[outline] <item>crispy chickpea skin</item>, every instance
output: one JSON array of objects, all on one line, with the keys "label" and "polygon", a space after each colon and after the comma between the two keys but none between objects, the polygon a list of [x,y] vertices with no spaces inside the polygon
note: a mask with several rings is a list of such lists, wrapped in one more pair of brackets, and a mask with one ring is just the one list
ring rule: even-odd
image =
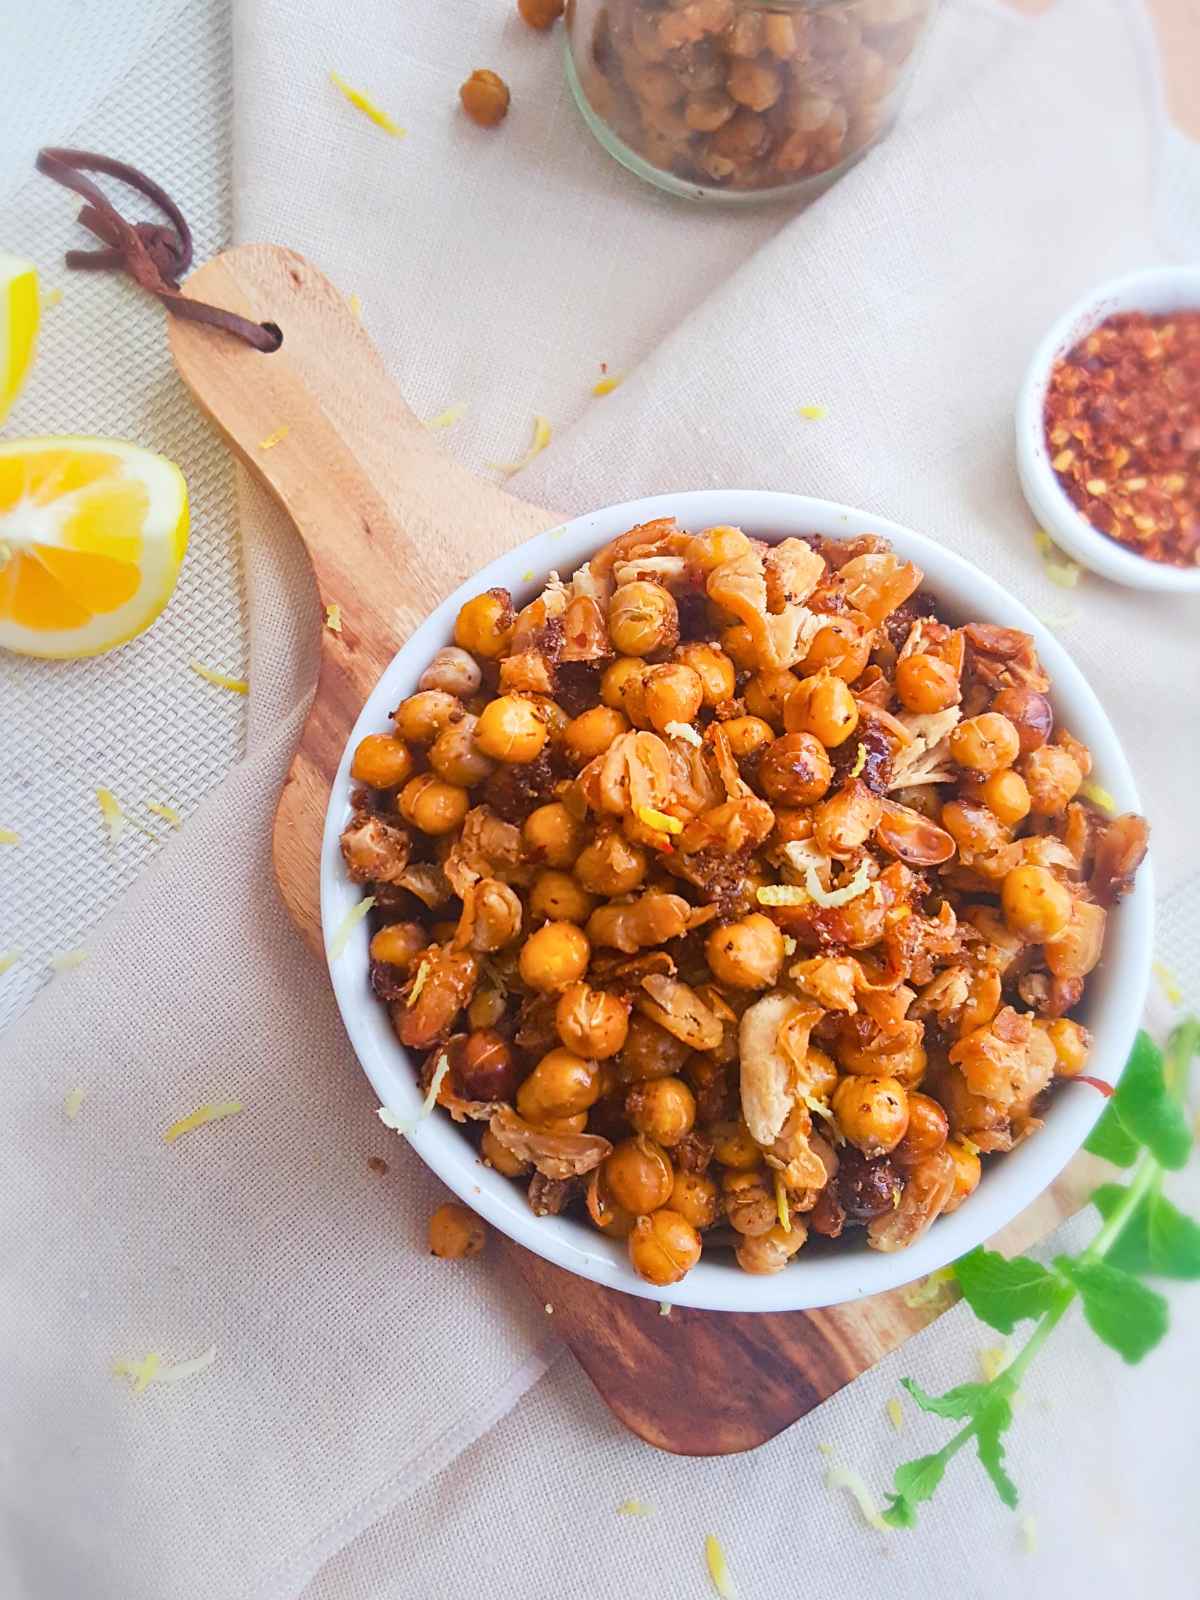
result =
[{"label": "crispy chickpea skin", "polygon": [[377,789],[393,788],[405,783],[412,774],[413,760],[410,750],[403,740],[387,734],[372,734],[364,737],[356,748],[351,767],[351,779]]},{"label": "crispy chickpea skin", "polygon": [[1030,864],[1024,864],[1013,868],[1004,878],[1001,890],[1001,902],[1007,924],[1012,931],[1030,942],[1041,943],[1061,932],[1070,921],[1072,902],[1069,890],[1046,868]]},{"label": "crispy chickpea skin", "polygon": [[478,719],[468,714],[459,721],[448,726],[437,736],[429,750],[429,764],[437,775],[448,782],[467,788],[480,784],[496,770],[496,764],[477,747],[474,737]]},{"label": "crispy chickpea skin", "polygon": [[468,651],[457,646],[446,646],[437,652],[418,681],[418,690],[435,690],[445,692],[465,701],[478,692],[482,681],[482,676],[478,663]]},{"label": "crispy chickpea skin", "polygon": [[507,85],[499,75],[488,69],[476,69],[460,87],[459,96],[465,112],[472,121],[483,127],[492,127],[500,123],[507,114],[510,102],[510,93]]},{"label": "crispy chickpea skin", "polygon": [[679,1078],[669,1076],[635,1083],[626,1095],[626,1114],[636,1132],[654,1140],[668,1150],[680,1143],[690,1132],[695,1122],[696,1102],[691,1089]]},{"label": "crispy chickpea skin", "polygon": [[699,1233],[681,1214],[664,1208],[649,1215],[640,1215],[628,1237],[627,1246],[630,1262],[640,1277],[653,1284],[663,1286],[680,1281],[700,1258],[702,1245]]},{"label": "crispy chickpea skin", "polygon": [[979,1184],[982,1173],[980,1157],[977,1151],[969,1148],[962,1139],[950,1139],[945,1147],[954,1165],[954,1186],[950,1197],[942,1209],[942,1216],[955,1210],[972,1194]]},{"label": "crispy chickpea skin", "polygon": [[895,1149],[906,1133],[909,1119],[907,1091],[898,1078],[853,1076],[842,1079],[834,1092],[832,1106],[838,1125],[845,1137],[869,1158],[885,1155]]},{"label": "crispy chickpea skin", "polygon": [[480,1148],[483,1162],[508,1178],[514,1178],[527,1174],[531,1169],[530,1164],[517,1156],[498,1140],[488,1127],[483,1134]]},{"label": "crispy chickpea skin", "polygon": [[664,587],[648,581],[638,580],[620,586],[614,593],[610,607],[608,622],[612,643],[621,654],[633,657],[642,657],[674,647],[679,635],[678,611],[674,598]]},{"label": "crispy chickpea skin", "polygon": [[770,988],[777,980],[785,956],[784,936],[772,919],[760,913],[754,913],[738,921],[713,929],[706,941],[706,953],[709,965],[717,981],[741,989],[757,990]]},{"label": "crispy chickpea skin", "polygon": [[431,1254],[443,1259],[465,1259],[479,1254],[484,1248],[486,1237],[484,1222],[466,1207],[456,1203],[446,1203],[439,1207],[429,1219],[429,1245]]},{"label": "crispy chickpea skin", "polygon": [[556,993],[582,978],[587,969],[591,945],[582,929],[569,922],[555,920],[535,931],[522,946],[519,959],[519,968],[522,979],[530,988],[547,993]]}]

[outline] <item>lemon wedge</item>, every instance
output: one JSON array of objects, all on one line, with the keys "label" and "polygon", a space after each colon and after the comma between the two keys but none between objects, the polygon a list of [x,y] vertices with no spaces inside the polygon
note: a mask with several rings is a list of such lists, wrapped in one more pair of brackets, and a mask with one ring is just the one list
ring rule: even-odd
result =
[{"label": "lemon wedge", "polygon": [[0,442],[0,646],[25,655],[73,659],[108,651],[140,633],[156,618],[172,594],[186,548],[189,521],[187,485],[175,464],[135,444],[117,440],[62,436]]},{"label": "lemon wedge", "polygon": [[36,268],[32,262],[0,251],[0,422],[5,417],[22,386],[32,360],[40,313],[40,302]]}]

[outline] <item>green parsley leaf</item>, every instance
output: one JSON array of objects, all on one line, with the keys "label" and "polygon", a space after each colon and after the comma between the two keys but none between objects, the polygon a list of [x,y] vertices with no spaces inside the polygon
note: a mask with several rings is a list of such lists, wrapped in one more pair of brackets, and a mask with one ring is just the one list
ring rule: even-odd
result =
[{"label": "green parsley leaf", "polygon": [[[1200,1226],[1159,1193],[1150,1192],[1133,1214],[1105,1258],[1110,1264],[1133,1274],[1151,1274],[1185,1280],[1200,1279]],[[1111,1216],[1126,1194],[1124,1186],[1115,1183],[1101,1186],[1090,1198],[1106,1221]]]},{"label": "green parsley leaf", "polygon": [[977,1418],[976,1446],[979,1458],[1003,1503],[1010,1509],[1015,1509],[1018,1502],[1018,1491],[1004,1467],[1004,1448],[1002,1436],[1012,1422],[1012,1409],[1008,1399],[1000,1395],[993,1395]]},{"label": "green parsley leaf", "polygon": [[958,1419],[974,1416],[979,1409],[990,1386],[980,1383],[972,1383],[960,1385],[939,1396],[928,1395],[912,1378],[901,1378],[901,1383],[922,1410],[950,1419]]},{"label": "green parsley leaf", "polygon": [[1122,1121],[1114,1099],[1109,1100],[1104,1111],[1085,1142],[1084,1149],[1122,1169],[1132,1166],[1139,1152],[1138,1142],[1125,1127]]},{"label": "green parsley leaf", "polygon": [[1085,1256],[1075,1258],[1064,1256],[1056,1258],[1054,1265],[1080,1294],[1086,1320],[1100,1339],[1118,1352],[1127,1363],[1137,1363],[1158,1344],[1168,1328],[1168,1307],[1164,1298],[1141,1283],[1129,1273],[1100,1260],[1090,1260]]},{"label": "green parsley leaf", "polygon": [[1175,1170],[1185,1165],[1191,1147],[1192,1137],[1182,1105],[1168,1090],[1165,1080],[1163,1054],[1144,1031],[1140,1031],[1113,1098],[1121,1123],[1130,1135],[1151,1151],[1157,1162],[1166,1169]]},{"label": "green parsley leaf", "polygon": [[1060,1287],[1053,1274],[1036,1262],[1026,1257],[1006,1258],[995,1252],[978,1247],[955,1263],[955,1272],[964,1296],[978,1318],[1002,1332],[1012,1333],[1017,1322],[1042,1315],[1053,1306],[1059,1295]]},{"label": "green parsley leaf", "polygon": [[883,1521],[891,1527],[904,1528],[913,1528],[918,1524],[915,1510],[903,1496],[890,1495],[888,1504],[881,1513]]},{"label": "green parsley leaf", "polygon": [[891,1526],[911,1527],[916,1525],[915,1506],[931,1498],[941,1481],[945,1470],[947,1458],[942,1451],[908,1461],[895,1470],[894,1492],[890,1497],[890,1504],[882,1515]]}]

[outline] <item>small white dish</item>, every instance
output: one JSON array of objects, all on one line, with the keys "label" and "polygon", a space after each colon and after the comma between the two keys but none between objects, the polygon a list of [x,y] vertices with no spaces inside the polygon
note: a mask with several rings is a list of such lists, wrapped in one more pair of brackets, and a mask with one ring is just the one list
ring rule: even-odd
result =
[{"label": "small white dish", "polygon": [[1043,418],[1046,393],[1052,368],[1072,347],[1114,313],[1138,311],[1153,315],[1182,310],[1200,310],[1200,268],[1166,267],[1139,271],[1101,285],[1079,301],[1054,324],[1035,352],[1018,397],[1016,412],[1016,442],[1018,469],[1024,495],[1037,520],[1057,546],[1096,574],[1127,586],[1152,590],[1200,593],[1200,568],[1180,568],[1143,557],[1092,527],[1063,490],[1049,460]]},{"label": "small white dish", "polygon": [[[451,638],[456,612],[468,598],[493,586],[507,587],[519,606],[534,598],[552,568],[567,576],[606,542],[636,524],[673,514],[685,529],[732,523],[769,540],[814,533],[845,539],[872,531],[890,540],[899,554],[918,563],[946,618],[989,621],[1032,633],[1051,681],[1055,716],[1092,750],[1097,780],[1113,795],[1120,811],[1141,810],[1136,785],[1113,728],[1087,682],[1055,637],[996,581],[933,540],[866,512],[826,501],[766,490],[697,490],[651,497],[598,510],[537,536],[484,568],[452,593],[409,638],[381,677],[352,731],[332,787],[321,853],[321,915],[326,945],[363,893],[344,871],[338,839],[351,814],[349,766],[360,738],[388,728],[391,710],[417,688],[417,680],[435,651]],[[1067,1083],[1057,1091],[1041,1132],[989,1165],[978,1190],[959,1210],[939,1220],[909,1249],[890,1255],[868,1249],[864,1236],[841,1250],[802,1256],[774,1277],[747,1275],[729,1259],[705,1258],[680,1283],[661,1289],[636,1277],[621,1243],[570,1217],[535,1217],[519,1187],[479,1161],[472,1146],[448,1116],[436,1112],[420,1122],[408,1138],[421,1157],[466,1204],[515,1241],[565,1269],[610,1287],[662,1302],[713,1310],[778,1311],[824,1307],[893,1289],[947,1264],[998,1232],[1052,1183],[1081,1145],[1103,1109],[1103,1097],[1088,1085]],[[1136,887],[1110,919],[1103,960],[1090,983],[1080,1017],[1095,1036],[1088,1072],[1114,1084],[1121,1074],[1139,1024],[1150,976],[1154,895],[1149,859],[1137,875]],[[409,1119],[422,1103],[416,1080],[419,1058],[401,1046],[368,983],[368,928],[361,920],[329,970],[349,1039],[380,1101]]]}]

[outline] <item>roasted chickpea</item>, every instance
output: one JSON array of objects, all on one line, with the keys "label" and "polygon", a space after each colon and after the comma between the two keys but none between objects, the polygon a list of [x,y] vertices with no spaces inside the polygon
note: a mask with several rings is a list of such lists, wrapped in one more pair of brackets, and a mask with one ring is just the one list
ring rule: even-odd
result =
[{"label": "roasted chickpea", "polygon": [[813,838],[820,849],[834,856],[845,857],[860,848],[871,836],[882,818],[882,800],[859,779],[853,779],[816,807],[813,816]]},{"label": "roasted chickpea", "polygon": [[681,1215],[699,1232],[715,1224],[720,1208],[718,1186],[707,1174],[677,1170],[670,1195],[667,1202],[668,1207]]},{"label": "roasted chickpea", "polygon": [[791,1216],[790,1228],[785,1230],[779,1221],[765,1234],[742,1238],[734,1252],[741,1270],[757,1275],[770,1275],[782,1270],[807,1241],[807,1228],[800,1216]]},{"label": "roasted chickpea", "polygon": [[785,706],[800,682],[790,670],[767,670],[755,673],[746,684],[742,695],[747,713],[765,721],[774,729],[783,729]]},{"label": "roasted chickpea", "polygon": [[377,789],[392,788],[404,783],[412,775],[413,759],[409,748],[401,739],[385,734],[372,734],[364,737],[356,747],[351,767],[351,779]]},{"label": "roasted chickpea", "polygon": [[457,1040],[449,1051],[451,1081],[456,1092],[464,1099],[475,1101],[510,1101],[517,1092],[521,1074],[512,1047],[500,1034],[489,1028],[476,1028],[464,1039]]},{"label": "roasted chickpea", "polygon": [[981,1179],[981,1163],[978,1151],[969,1147],[962,1139],[955,1138],[948,1141],[945,1147],[953,1162],[954,1170],[954,1187],[950,1197],[940,1213],[945,1216],[957,1209],[976,1189]]},{"label": "roasted chickpea", "polygon": [[736,668],[745,671],[752,671],[758,667],[758,654],[752,634],[746,625],[739,623],[726,628],[721,635],[721,644],[724,651],[733,662]]},{"label": "roasted chickpea", "polygon": [[991,709],[1010,720],[1018,731],[1021,755],[1026,755],[1047,743],[1053,730],[1053,713],[1048,699],[1039,692],[1021,687],[1005,687],[992,698]]},{"label": "roasted chickpea", "polygon": [[476,69],[460,87],[459,96],[465,112],[474,123],[486,127],[491,127],[500,123],[507,114],[510,102],[510,92],[504,80],[496,73],[487,69]]},{"label": "roasted chickpea", "polygon": [[784,705],[784,727],[790,733],[807,733],[816,737],[825,748],[833,748],[844,742],[858,727],[859,711],[854,696],[845,682],[831,673],[825,672],[803,678]]},{"label": "roasted chickpea", "polygon": [[846,616],[831,616],[815,636],[800,670],[807,676],[822,670],[830,672],[848,683],[853,683],[864,671],[869,660],[872,643],[872,632]]},{"label": "roasted chickpea", "polygon": [[554,993],[581,979],[586,971],[590,955],[590,943],[582,929],[567,921],[554,921],[535,931],[523,945],[519,956],[519,969],[522,980],[531,988],[543,992]]},{"label": "roasted chickpea", "polygon": [[495,1137],[489,1128],[483,1133],[480,1149],[484,1163],[507,1177],[514,1178],[531,1171],[530,1164],[514,1154]]},{"label": "roasted chickpea", "polygon": [[958,675],[948,661],[931,654],[916,652],[897,662],[894,679],[895,692],[902,706],[914,714],[931,714],[944,710],[957,703],[961,695]]},{"label": "roasted chickpea", "polygon": [[950,754],[955,763],[972,772],[988,774],[1010,767],[1020,753],[1020,742],[1017,729],[1007,718],[995,712],[986,712],[959,722],[949,735]]},{"label": "roasted chickpea", "polygon": [[523,910],[521,899],[510,886],[496,879],[484,879],[477,883],[469,907],[465,907],[456,937],[467,947],[481,954],[493,954],[514,943],[522,930]]},{"label": "roasted chickpea", "polygon": [[740,716],[721,724],[735,758],[741,758],[761,749],[773,741],[775,734],[769,723],[756,716]]},{"label": "roasted chickpea", "polygon": [[840,1076],[837,1064],[826,1051],[810,1043],[807,1050],[805,1079],[808,1085],[808,1092],[818,1099],[829,1100]]},{"label": "roasted chickpea", "polygon": [[631,1264],[640,1277],[655,1285],[664,1286],[681,1280],[700,1258],[702,1246],[699,1233],[682,1215],[668,1209],[660,1209],[652,1214],[639,1216],[627,1239],[627,1248]]},{"label": "roasted chickpea", "polygon": [[791,805],[809,805],[822,798],[829,788],[832,778],[832,767],[824,747],[812,733],[785,733],[764,750],[759,765],[759,785],[769,799]]},{"label": "roasted chickpea", "polygon": [[760,1166],[753,1169],[735,1169],[722,1172],[720,1182],[727,1221],[739,1234],[757,1236],[767,1233],[778,1219],[778,1208],[772,1179]]},{"label": "roasted chickpea", "polygon": [[599,1097],[599,1078],[596,1063],[585,1059],[564,1048],[557,1048],[545,1055],[516,1091],[516,1106],[519,1114],[527,1120],[539,1124],[546,1120],[574,1116],[589,1109]]},{"label": "roasted chickpea", "polygon": [[872,1050],[856,1043],[848,1036],[839,1040],[837,1048],[838,1060],[843,1071],[856,1077],[894,1077],[910,1089],[916,1087],[923,1077],[927,1066],[927,1053],[921,1040],[920,1032],[916,1031],[911,1038],[903,1034],[889,1042],[891,1048]]},{"label": "roasted chickpea", "polygon": [[680,645],[675,652],[675,659],[693,670],[701,682],[703,704],[711,708],[733,698],[736,690],[736,679],[734,663],[726,652],[715,644],[699,641],[690,641]]},{"label": "roasted chickpea", "polygon": [[566,712],[553,698],[545,694],[529,692],[527,696],[530,703],[546,725],[548,740],[552,745],[562,745],[565,740],[566,731],[571,719]]},{"label": "roasted chickpea", "polygon": [[624,714],[634,727],[645,727],[647,723],[644,699],[644,682],[648,665],[642,658],[622,656],[605,668],[600,681],[600,698],[603,704]]},{"label": "roasted chickpea", "polygon": [[433,773],[425,772],[410,780],[397,796],[397,808],[406,821],[426,834],[436,836],[451,833],[460,826],[470,806],[470,798],[466,789],[447,782]]},{"label": "roasted chickpea", "polygon": [[716,1123],[709,1131],[713,1142],[713,1158],[720,1166],[737,1171],[750,1171],[759,1167],[762,1159],[762,1153],[743,1120]]},{"label": "roasted chickpea", "polygon": [[429,1219],[429,1244],[432,1255],[445,1259],[463,1259],[478,1255],[484,1247],[486,1235],[483,1221],[466,1207],[456,1203],[446,1203],[439,1207]]},{"label": "roasted chickpea", "polygon": [[475,744],[484,755],[505,763],[526,764],[535,760],[542,750],[548,737],[546,722],[537,709],[527,698],[514,694],[498,697],[487,704],[480,715],[475,730]]},{"label": "roasted chickpea", "polygon": [[555,1023],[560,1038],[566,1047],[580,1055],[595,1060],[606,1060],[616,1055],[625,1044],[629,1029],[629,1006],[613,993],[591,987],[581,980],[568,986],[559,998],[555,1014]]},{"label": "roasted chickpea", "polygon": [[674,1177],[672,1165],[664,1150],[646,1137],[639,1135],[617,1144],[601,1165],[605,1183],[614,1201],[624,1209],[638,1216],[652,1212],[665,1205],[670,1194]]},{"label": "roasted chickpea", "polygon": [[529,26],[538,30],[546,30],[552,27],[555,21],[564,14],[565,0],[517,0],[517,9],[523,21]]},{"label": "roasted chickpea", "polygon": [[832,1106],[837,1123],[845,1137],[869,1158],[885,1155],[896,1148],[906,1133],[909,1113],[907,1091],[898,1078],[850,1076],[841,1080],[834,1092]]},{"label": "roasted chickpea", "polygon": [[647,854],[641,846],[627,838],[619,829],[611,828],[598,833],[596,838],[580,852],[574,867],[576,879],[587,891],[604,896],[616,896],[630,893],[644,881],[647,869]]},{"label": "roasted chickpea", "polygon": [[1035,1026],[1042,1026],[1054,1047],[1056,1059],[1056,1076],[1072,1077],[1081,1072],[1086,1064],[1092,1041],[1091,1035],[1085,1027],[1070,1018],[1060,1017],[1046,1023],[1035,1023]]},{"label": "roasted chickpea", "polygon": [[997,849],[1007,841],[1008,833],[1000,818],[990,808],[965,800],[950,800],[942,806],[940,817],[941,826],[950,834],[961,851],[972,853],[984,853]]},{"label": "roasted chickpea", "polygon": [[385,963],[406,972],[411,969],[418,955],[430,942],[429,934],[419,923],[408,921],[383,926],[375,933],[370,942],[370,955],[373,960]]},{"label": "roasted chickpea", "polygon": [[940,1103],[927,1095],[915,1091],[908,1094],[909,1119],[906,1132],[892,1153],[892,1160],[900,1167],[908,1167],[917,1163],[945,1143],[949,1133],[949,1118]]},{"label": "roasted chickpea", "polygon": [[530,889],[529,902],[531,915],[536,919],[544,919],[549,922],[584,924],[597,903],[595,897],[587,892],[570,873],[547,868],[538,873]]},{"label": "roasted chickpea", "polygon": [[427,745],[432,743],[445,728],[465,715],[463,704],[456,697],[441,690],[425,690],[411,696],[400,704],[393,713],[393,719],[401,736],[410,743]]},{"label": "roasted chickpea", "polygon": [[455,644],[475,656],[494,661],[506,653],[512,641],[515,619],[511,598],[507,590],[496,588],[474,597],[462,606],[455,621],[454,632]]},{"label": "roasted chickpea", "polygon": [[506,1008],[504,996],[498,989],[491,987],[480,987],[470,1001],[467,1013],[471,1028],[481,1030],[493,1028],[503,1018]]},{"label": "roasted chickpea", "polygon": [[700,677],[690,666],[677,662],[668,662],[647,668],[644,679],[644,705],[647,718],[658,733],[665,734],[669,723],[679,723],[689,725],[695,720],[703,701],[703,687]]},{"label": "roasted chickpea", "polygon": [[482,676],[478,663],[468,651],[456,646],[446,646],[438,651],[418,681],[418,690],[440,690],[465,701],[479,692]]},{"label": "roasted chickpea", "polygon": [[679,638],[678,610],[673,595],[659,584],[643,580],[638,580],[619,586],[614,592],[610,605],[608,623],[610,637],[616,650],[623,655],[637,657],[672,648]]},{"label": "roasted chickpea", "polygon": [[991,774],[982,785],[981,796],[985,804],[1005,827],[1014,827],[1028,815],[1031,808],[1030,794],[1023,778],[1013,768],[1006,768]]},{"label": "roasted chickpea", "polygon": [[667,1077],[677,1074],[690,1053],[689,1047],[650,1019],[638,1013],[629,1018],[626,1040],[619,1053],[618,1064],[623,1082],[630,1083]]},{"label": "roasted chickpea", "polygon": [[530,859],[560,870],[572,867],[587,840],[587,830],[584,824],[573,816],[561,802],[554,801],[536,808],[525,820],[522,826],[522,842],[524,854]]},{"label": "roasted chickpea", "polygon": [[712,930],[706,940],[706,954],[709,966],[717,982],[737,988],[754,990],[770,988],[777,980],[785,956],[784,936],[776,924],[762,913],[753,913],[743,919]]},{"label": "roasted chickpea", "polygon": [[635,1083],[628,1091],[625,1102],[628,1119],[637,1133],[643,1134],[668,1149],[680,1143],[690,1132],[695,1122],[696,1102],[691,1090],[680,1078],[670,1076]]},{"label": "roasted chickpea", "polygon": [[741,529],[728,525],[715,525],[690,537],[684,554],[688,565],[700,574],[705,575],[747,553],[751,548],[750,540]]},{"label": "roasted chickpea", "polygon": [[1010,870],[1005,876],[1001,889],[1001,902],[1007,926],[1015,933],[1029,942],[1040,943],[1052,938],[1066,927],[1071,918],[1072,900],[1069,890],[1046,868],[1031,864],[1023,864]]},{"label": "roasted chickpea", "polygon": [[1044,745],[1022,758],[1020,769],[1028,789],[1032,813],[1039,816],[1056,816],[1062,814],[1081,786],[1083,775],[1077,762],[1069,752],[1055,745]]},{"label": "roasted chickpea", "polygon": [[581,765],[604,753],[619,735],[630,730],[629,718],[622,712],[605,705],[592,707],[568,721],[564,734],[564,743],[571,756]]},{"label": "roasted chickpea", "polygon": [[429,749],[429,765],[440,777],[465,789],[481,783],[495,771],[495,763],[477,748],[474,736],[478,718],[468,714],[442,731]]}]

